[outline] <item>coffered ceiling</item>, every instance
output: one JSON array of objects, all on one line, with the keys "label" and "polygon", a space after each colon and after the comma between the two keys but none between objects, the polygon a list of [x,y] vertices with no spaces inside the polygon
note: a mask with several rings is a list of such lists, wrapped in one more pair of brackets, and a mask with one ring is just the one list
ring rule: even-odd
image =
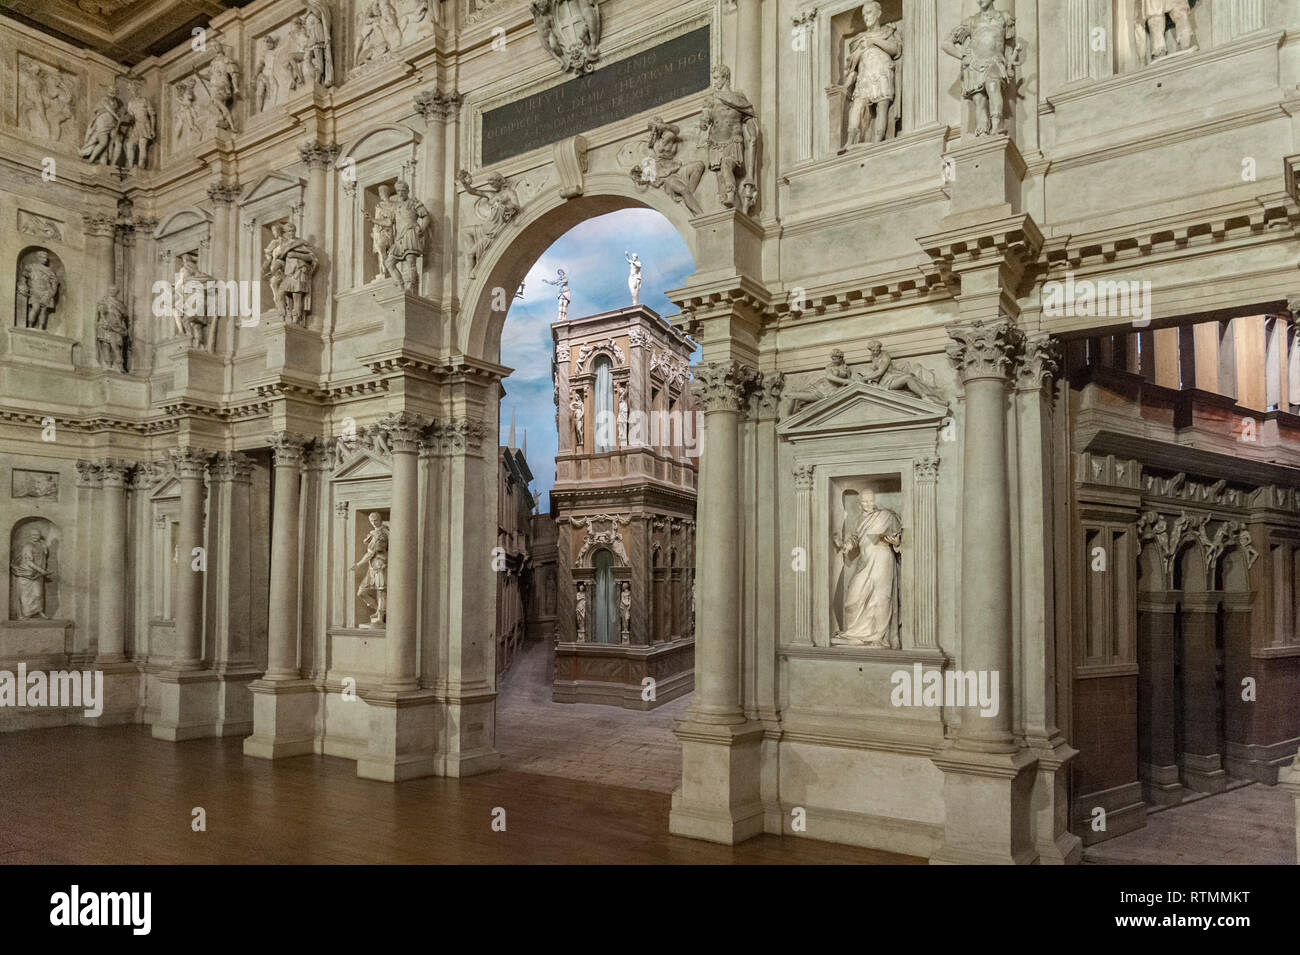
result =
[{"label": "coffered ceiling", "polygon": [[228,8],[241,6],[248,0],[0,0],[0,11],[68,42],[98,52],[123,63],[134,64],[152,55],[163,52],[185,40],[193,27],[205,25],[211,18]]}]

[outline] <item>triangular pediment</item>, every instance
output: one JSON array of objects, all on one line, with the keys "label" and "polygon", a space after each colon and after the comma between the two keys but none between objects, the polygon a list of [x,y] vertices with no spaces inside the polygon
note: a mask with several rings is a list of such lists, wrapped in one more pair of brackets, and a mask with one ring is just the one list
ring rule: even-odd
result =
[{"label": "triangular pediment", "polygon": [[949,413],[946,407],[935,402],[917,397],[908,392],[884,389],[861,382],[854,382],[831,395],[805,406],[778,426],[778,434],[790,441],[846,434],[911,430],[940,427]]},{"label": "triangular pediment", "polygon": [[263,199],[291,191],[304,191],[306,183],[302,180],[279,172],[271,172],[258,179],[244,194],[240,203],[244,205]]},{"label": "triangular pediment", "polygon": [[180,482],[176,477],[172,476],[165,479],[153,492],[152,499],[162,499],[175,498],[180,496]]},{"label": "triangular pediment", "polygon": [[362,451],[339,467],[332,476],[335,481],[346,480],[361,480],[371,478],[386,478],[391,477],[391,468],[388,463],[369,451]]}]

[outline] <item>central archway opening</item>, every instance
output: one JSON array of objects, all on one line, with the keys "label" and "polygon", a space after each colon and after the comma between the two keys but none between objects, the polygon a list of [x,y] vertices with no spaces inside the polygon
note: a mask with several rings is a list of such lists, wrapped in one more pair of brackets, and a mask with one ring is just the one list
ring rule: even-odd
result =
[{"label": "central archway opening", "polygon": [[508,312],[495,330],[501,364],[511,369],[499,398],[498,545],[508,572],[498,575],[496,747],[507,769],[671,793],[680,778],[680,745],[671,729],[687,705],[694,678],[694,525],[700,430],[689,389],[695,343],[668,320],[675,311],[665,292],[683,285],[696,267],[679,229],[654,209],[631,207],[606,212],[607,201],[595,200],[580,222],[566,206],[519,237],[491,272],[498,281],[513,281]]}]

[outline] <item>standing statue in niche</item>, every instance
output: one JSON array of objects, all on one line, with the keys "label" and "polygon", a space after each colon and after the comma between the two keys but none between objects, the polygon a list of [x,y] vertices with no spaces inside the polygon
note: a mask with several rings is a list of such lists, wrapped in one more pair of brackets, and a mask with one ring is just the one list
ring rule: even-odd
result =
[{"label": "standing statue in niche", "polygon": [[330,13],[328,5],[320,0],[307,0],[303,21],[307,43],[307,64],[309,72],[314,81],[324,86],[332,86],[334,82],[334,64],[332,54],[332,31]]},{"label": "standing statue in niche", "polygon": [[635,306],[639,304],[639,295],[642,283],[642,262],[635,253],[630,253],[625,250],[625,258],[630,267],[628,283],[632,298],[632,304]]},{"label": "standing statue in niche", "polygon": [[978,0],[979,12],[965,20],[941,46],[945,52],[961,61],[963,96],[975,103],[977,118],[975,136],[1006,133],[1005,89],[1014,88],[1024,51],[1023,46],[1016,36],[1014,16],[993,8],[993,0]]},{"label": "standing statue in niche", "polygon": [[189,252],[182,255],[181,266],[177,273],[173,293],[173,317],[178,332],[188,338],[190,349],[208,350],[208,326],[213,317],[208,314],[208,291],[213,288],[214,277],[199,268],[197,253]]},{"label": "standing statue in niche", "polygon": [[619,623],[622,643],[629,644],[630,639],[631,601],[630,582],[622,581],[620,586],[619,609]]},{"label": "standing statue in niche", "polygon": [[617,394],[617,424],[619,445],[625,448],[628,444],[629,410],[627,400],[627,385],[619,384]]},{"label": "standing statue in niche", "polygon": [[878,0],[872,0],[861,7],[866,29],[852,38],[845,68],[844,85],[851,93],[846,145],[864,142],[881,142],[893,136],[901,112],[898,94],[898,80],[902,51],[902,40],[896,23],[882,23],[883,9]]},{"label": "standing statue in niche", "polygon": [[1197,0],[1133,0],[1133,24],[1139,61],[1144,64],[1168,55],[1167,22],[1172,20],[1176,53],[1191,52],[1198,48],[1191,21],[1191,8]]},{"label": "standing statue in niche", "polygon": [[393,217],[393,240],[388,249],[386,260],[388,273],[398,278],[405,290],[410,291],[415,290],[418,274],[418,261],[422,256],[430,220],[426,207],[419,201],[411,197],[409,187],[405,181],[399,180],[395,184],[396,194],[391,201]]},{"label": "standing statue in niche", "polygon": [[537,32],[544,49],[554,57],[564,71],[579,74],[587,73],[594,68],[600,57],[599,45],[601,38],[601,15],[595,0],[531,0],[531,10]]},{"label": "standing statue in niche", "polygon": [[576,584],[575,605],[576,642],[585,642],[587,630],[587,609],[585,585],[580,582]]},{"label": "standing statue in niche", "polygon": [[706,99],[700,122],[700,149],[708,156],[708,167],[716,173],[720,203],[727,208],[736,208],[747,215],[756,207],[758,196],[758,170],[761,136],[755,109],[744,93],[730,89],[731,71],[723,64],[712,69],[713,84]]},{"label": "standing statue in niche", "polygon": [[311,282],[318,263],[315,251],[307,241],[297,236],[295,225],[291,221],[285,223],[280,238],[271,247],[271,260],[267,269],[273,275],[278,272],[282,276],[277,283],[272,282],[273,293],[283,321],[306,326],[311,309]]},{"label": "standing statue in niche", "polygon": [[26,300],[25,324],[27,328],[47,330],[49,317],[56,309],[61,287],[60,275],[50,264],[50,254],[44,250],[39,250],[31,261],[23,267],[19,277],[18,294]]},{"label": "standing statue in niche", "polygon": [[101,366],[120,372],[125,372],[125,359],[130,329],[130,318],[126,307],[119,296],[117,286],[110,286],[106,294],[96,306],[96,334],[98,357]]},{"label": "standing statue in niche", "polygon": [[850,490],[844,494],[845,514],[842,532],[832,534],[832,544],[844,561],[842,573],[843,599],[842,629],[833,635],[831,645],[887,647],[899,648],[899,557],[903,529],[899,514],[876,506],[874,494],[868,491],[855,507],[851,500],[856,494]]},{"label": "standing statue in niche", "polygon": [[125,117],[121,102],[113,91],[109,91],[101,98],[87,127],[83,145],[78,154],[90,164],[101,163],[110,166],[118,165],[123,151],[122,129]]},{"label": "standing statue in niche", "polygon": [[14,587],[17,599],[18,619],[47,619],[45,593],[46,582],[55,576],[48,570],[49,549],[39,529],[33,527],[26,531],[22,542],[11,556],[11,574],[16,578]]},{"label": "standing statue in niche", "polygon": [[785,399],[787,403],[787,414],[797,411],[804,404],[815,402],[837,392],[852,381],[852,374],[841,349],[832,349],[830,361],[820,376],[799,389],[790,390],[785,393]]},{"label": "standing statue in niche", "polygon": [[[239,95],[240,69],[233,57],[233,50],[218,40],[215,45],[216,52],[207,69],[208,77],[206,84],[217,112],[216,125],[218,129],[234,131],[233,107],[236,99]],[[195,74],[201,78],[203,74]]]},{"label": "standing statue in niche", "polygon": [[378,196],[373,213],[365,213],[365,218],[372,223],[371,237],[373,251],[379,263],[379,273],[376,278],[387,278],[391,276],[387,259],[388,250],[393,241],[394,212],[390,186],[381,185],[376,188]]},{"label": "standing statue in niche", "polygon": [[685,164],[676,158],[683,141],[677,124],[665,123],[660,117],[656,117],[648,124],[649,136],[644,146],[649,154],[628,172],[638,186],[660,188],[675,201],[682,202],[694,216],[704,212],[695,193],[705,170],[705,163],[697,160]]},{"label": "standing statue in niche", "polygon": [[372,612],[370,620],[372,624],[384,624],[386,620],[386,571],[389,542],[389,531],[378,512],[371,512],[368,518],[371,530],[364,539],[366,550],[364,556],[351,566],[353,571],[364,564],[367,568],[366,574],[356,593],[363,605]]},{"label": "standing statue in niche", "polygon": [[584,424],[585,409],[583,392],[576,388],[571,392],[569,408],[571,412],[573,436],[573,452],[582,453],[584,449],[584,439],[585,435]]},{"label": "standing statue in niche", "polygon": [[146,168],[148,164],[148,149],[157,136],[156,114],[151,102],[144,92],[143,83],[137,79],[128,83],[129,94],[125,106],[125,114],[128,121],[125,143],[125,164],[131,168]]},{"label": "standing statue in niche", "polygon": [[909,366],[899,363],[895,363],[879,341],[873,340],[867,344],[871,360],[865,371],[859,374],[860,379],[866,383],[888,390],[906,391],[920,398],[946,405],[946,400],[936,385],[923,379],[921,375]]},{"label": "standing statue in niche", "polygon": [[568,277],[564,269],[557,269],[557,280],[542,279],[541,282],[561,289],[557,297],[557,322],[563,322],[567,320],[567,312],[571,299],[571,295]]}]

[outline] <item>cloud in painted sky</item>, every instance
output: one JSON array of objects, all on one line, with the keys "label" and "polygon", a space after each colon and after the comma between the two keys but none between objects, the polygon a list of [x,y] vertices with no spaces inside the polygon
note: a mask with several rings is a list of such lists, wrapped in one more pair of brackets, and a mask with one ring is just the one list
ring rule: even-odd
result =
[{"label": "cloud in painted sky", "polygon": [[560,267],[568,274],[572,299],[567,313],[574,318],[631,305],[625,250],[636,252],[643,263],[641,301],[662,316],[677,312],[663,292],[680,287],[695,269],[689,250],[676,229],[659,213],[646,209],[625,209],[587,220],[557,239],[533,265],[524,281],[524,297],[513,300],[501,336],[501,363],[515,370],[506,380],[500,415],[500,443],[506,444],[513,413],[517,444],[521,446],[527,431],[528,463],[535,477],[533,488],[541,492],[541,507],[546,508],[555,473],[554,461],[558,446],[551,365],[553,350],[550,326],[556,319],[558,288],[544,284],[542,278],[554,280]]}]

